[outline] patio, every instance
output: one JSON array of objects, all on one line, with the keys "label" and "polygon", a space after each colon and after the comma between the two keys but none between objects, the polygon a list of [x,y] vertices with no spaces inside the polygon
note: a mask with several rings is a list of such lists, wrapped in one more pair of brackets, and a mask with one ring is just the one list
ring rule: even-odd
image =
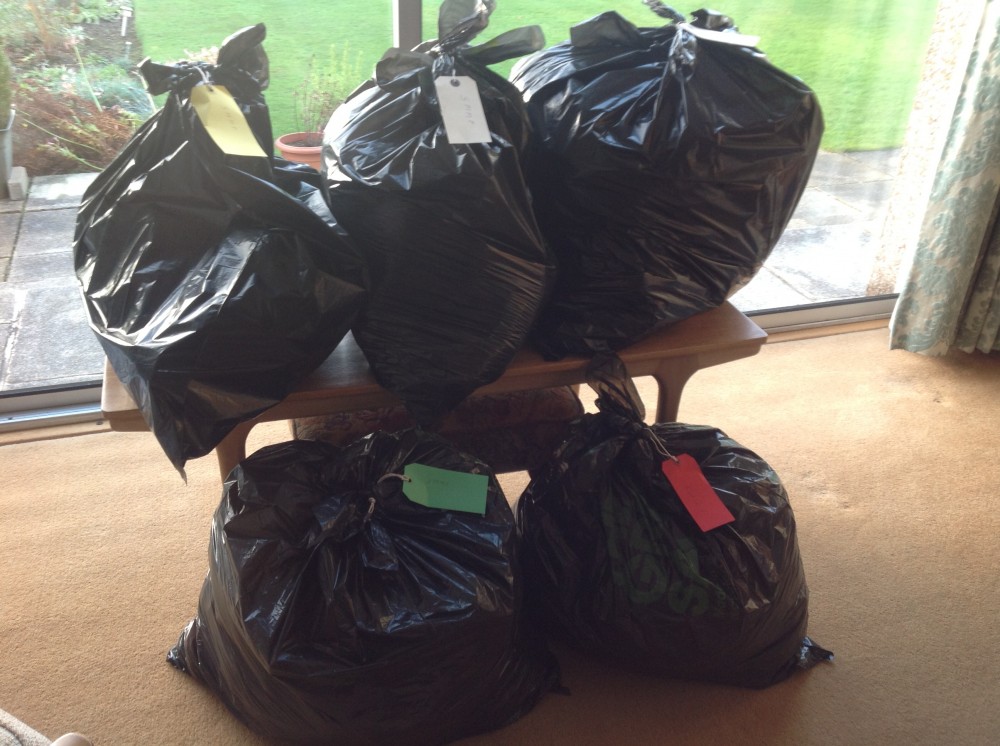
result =
[{"label": "patio", "polygon": [[[68,390],[99,385],[105,356],[89,326],[72,265],[72,244],[77,205],[94,174],[38,177],[32,181],[25,201],[0,200],[0,364],[0,398],[8,400],[0,409],[0,425],[6,412],[16,411],[16,397],[40,391]],[[814,168],[810,184],[779,244],[760,273],[731,299],[745,313],[865,296],[877,249],[876,245],[898,164],[899,150],[844,154],[821,153]]]}]

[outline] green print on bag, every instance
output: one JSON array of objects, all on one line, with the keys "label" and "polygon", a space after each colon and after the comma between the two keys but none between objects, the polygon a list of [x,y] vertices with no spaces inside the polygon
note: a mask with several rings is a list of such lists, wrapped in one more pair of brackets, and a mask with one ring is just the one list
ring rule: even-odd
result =
[{"label": "green print on bag", "polygon": [[625,494],[621,500],[601,500],[601,513],[613,578],[617,589],[626,594],[630,604],[649,605],[665,601],[672,612],[689,616],[701,616],[707,613],[721,614],[725,606],[725,593],[700,574],[697,548],[687,536],[666,526],[660,517],[650,510],[645,500]]}]

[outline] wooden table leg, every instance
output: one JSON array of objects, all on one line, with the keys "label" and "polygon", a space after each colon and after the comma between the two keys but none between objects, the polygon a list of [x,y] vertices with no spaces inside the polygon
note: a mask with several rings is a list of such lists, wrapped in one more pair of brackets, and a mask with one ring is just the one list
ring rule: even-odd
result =
[{"label": "wooden table leg", "polygon": [[246,442],[250,432],[256,423],[252,421],[241,423],[234,427],[224,439],[215,448],[222,481],[225,482],[233,468],[246,457]]},{"label": "wooden table leg", "polygon": [[657,383],[659,392],[655,419],[655,423],[676,422],[678,417],[680,400],[685,385],[693,373],[699,369],[695,362],[682,360],[671,360],[663,363],[653,375]]}]

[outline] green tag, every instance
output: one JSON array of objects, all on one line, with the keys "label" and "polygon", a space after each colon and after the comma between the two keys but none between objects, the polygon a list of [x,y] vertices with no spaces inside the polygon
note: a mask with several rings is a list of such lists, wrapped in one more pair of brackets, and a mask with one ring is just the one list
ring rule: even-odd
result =
[{"label": "green tag", "polygon": [[414,463],[405,466],[403,473],[409,480],[403,483],[403,494],[413,502],[432,508],[473,513],[485,516],[489,480],[488,476],[481,474],[472,474],[447,470]]}]

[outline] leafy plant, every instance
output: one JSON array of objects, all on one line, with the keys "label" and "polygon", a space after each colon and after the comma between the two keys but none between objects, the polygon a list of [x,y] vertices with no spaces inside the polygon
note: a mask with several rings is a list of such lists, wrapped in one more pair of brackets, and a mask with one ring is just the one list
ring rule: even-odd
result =
[{"label": "leafy plant", "polygon": [[85,66],[79,51],[79,44],[82,39],[82,33],[74,33],[69,35],[69,44],[79,65],[78,72],[83,85],[82,89],[85,89],[99,110],[103,110],[103,107],[98,98],[91,84],[86,66]]},{"label": "leafy plant", "polygon": [[301,132],[316,133],[316,145],[321,141],[321,133],[333,112],[366,77],[361,71],[360,54],[351,55],[346,45],[341,50],[331,44],[328,60],[323,65],[314,54],[310,59],[306,75],[301,85],[292,92],[296,125]]},{"label": "leafy plant", "polygon": [[121,12],[121,7],[110,0],[75,0],[69,12],[69,20],[73,23],[87,23],[92,24],[117,18]]},{"label": "leafy plant", "polygon": [[67,44],[77,64],[45,64],[28,68],[19,77],[17,88],[19,129],[15,145],[18,162],[23,164],[34,174],[98,171],[104,168],[129,140],[139,123],[153,112],[152,102],[140,82],[124,64],[93,57],[84,60],[79,47],[86,38],[76,28],[67,33]]},{"label": "leafy plant", "polygon": [[140,120],[146,120],[155,110],[155,105],[152,98],[137,75],[129,75],[111,65],[96,70],[93,85],[99,102],[104,109],[119,107]]}]

